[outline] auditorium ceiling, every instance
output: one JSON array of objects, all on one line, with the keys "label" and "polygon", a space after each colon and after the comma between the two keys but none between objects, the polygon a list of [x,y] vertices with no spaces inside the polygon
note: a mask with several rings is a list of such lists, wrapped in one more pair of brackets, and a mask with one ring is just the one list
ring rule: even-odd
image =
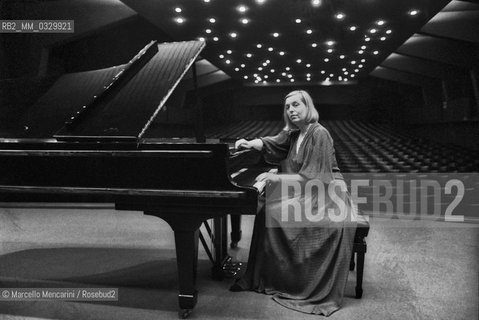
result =
[{"label": "auditorium ceiling", "polygon": [[416,85],[421,85],[431,80],[440,80],[453,69],[477,69],[479,65],[479,5],[477,1],[449,0],[41,0],[33,1],[20,1],[26,7],[32,3],[41,3],[42,11],[35,18],[75,19],[75,34],[70,38],[66,35],[45,35],[43,41],[45,46],[56,46],[107,31],[113,31],[125,21],[137,20],[145,21],[168,36],[160,41],[176,41],[200,39],[207,43],[197,67],[200,87],[232,78],[245,85],[258,86],[309,84],[313,85],[352,84],[365,77],[370,76]]},{"label": "auditorium ceiling", "polygon": [[267,85],[301,83],[349,83],[369,74],[399,47],[422,28],[425,24],[450,2],[449,0],[354,0],[242,0],[238,1],[204,0],[166,0],[162,1],[140,0],[121,0],[128,6],[172,36],[176,40],[199,39],[206,41],[207,45],[203,56],[214,65],[231,77],[247,84]]}]

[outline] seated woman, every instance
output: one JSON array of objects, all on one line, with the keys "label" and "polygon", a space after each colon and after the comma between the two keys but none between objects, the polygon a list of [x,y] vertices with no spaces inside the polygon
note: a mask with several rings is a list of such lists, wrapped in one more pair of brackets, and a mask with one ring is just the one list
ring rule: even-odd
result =
[{"label": "seated woman", "polygon": [[[306,313],[319,314],[328,316],[340,308],[348,276],[355,231],[355,225],[351,217],[354,210],[348,210],[348,219],[330,219],[326,222],[320,223],[304,221],[298,224],[277,224],[273,226],[267,222],[274,218],[269,217],[280,207],[267,208],[258,214],[255,221],[246,274],[232,285],[230,291],[240,291],[249,290],[272,295],[274,300],[285,307]],[[318,114],[308,93],[301,90],[289,93],[285,98],[284,113],[285,129],[275,136],[251,140],[240,139],[236,143],[236,148],[252,148],[263,151],[266,161],[278,163],[283,160],[283,174],[264,173],[256,179],[269,184],[281,183],[281,179],[287,175],[288,179],[296,180],[304,185],[307,181],[318,180],[327,186],[342,178],[336,162],[332,139],[328,131],[318,123]],[[348,192],[344,191],[342,200],[348,209],[352,208]],[[326,200],[326,206],[317,206],[316,209],[330,212],[326,208],[332,209],[334,203]],[[267,187],[266,206],[268,206],[268,191]],[[303,195],[303,210],[305,200]]]}]

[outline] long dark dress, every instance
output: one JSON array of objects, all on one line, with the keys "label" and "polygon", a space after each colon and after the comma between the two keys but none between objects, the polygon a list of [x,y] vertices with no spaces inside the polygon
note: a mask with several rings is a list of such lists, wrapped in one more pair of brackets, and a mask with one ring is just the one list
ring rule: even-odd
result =
[{"label": "long dark dress", "polygon": [[[348,275],[355,230],[354,223],[341,222],[330,224],[326,227],[308,226],[294,227],[278,227],[270,228],[265,222],[265,215],[268,211],[263,210],[255,219],[254,228],[247,269],[243,277],[236,284],[244,290],[250,290],[273,295],[274,300],[285,307],[306,313],[319,314],[328,316],[340,308],[341,303]],[[283,160],[283,172],[298,174],[307,179],[319,179],[326,183],[342,178],[336,163],[332,139],[326,129],[318,123],[314,123],[308,130],[297,153],[296,147],[299,131],[283,131],[275,137],[262,137],[265,159],[270,162]],[[349,196],[347,201],[350,206]]]}]

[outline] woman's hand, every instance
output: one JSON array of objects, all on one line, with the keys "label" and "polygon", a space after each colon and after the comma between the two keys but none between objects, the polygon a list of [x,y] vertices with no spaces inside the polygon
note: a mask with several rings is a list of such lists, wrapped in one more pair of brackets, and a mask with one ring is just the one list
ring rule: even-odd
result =
[{"label": "woman's hand", "polygon": [[263,147],[263,142],[261,139],[257,139],[249,140],[249,141],[245,139],[240,139],[235,142],[235,149],[239,150],[244,149],[255,149],[259,151],[261,151]]},{"label": "woman's hand", "polygon": [[252,147],[248,142],[246,139],[240,139],[235,142],[235,149],[251,149]]},{"label": "woman's hand", "polygon": [[267,184],[271,184],[280,182],[280,177],[278,174],[267,172],[265,172],[256,177],[256,181],[260,182],[263,181]]}]

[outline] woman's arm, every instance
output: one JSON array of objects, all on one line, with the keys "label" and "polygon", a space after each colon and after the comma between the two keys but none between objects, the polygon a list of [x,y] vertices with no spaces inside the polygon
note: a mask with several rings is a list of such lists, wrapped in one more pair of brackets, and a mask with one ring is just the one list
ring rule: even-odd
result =
[{"label": "woman's arm", "polygon": [[255,149],[259,151],[261,151],[263,148],[263,142],[261,139],[257,139],[249,140],[249,141],[245,139],[240,139],[235,142],[235,149]]}]

